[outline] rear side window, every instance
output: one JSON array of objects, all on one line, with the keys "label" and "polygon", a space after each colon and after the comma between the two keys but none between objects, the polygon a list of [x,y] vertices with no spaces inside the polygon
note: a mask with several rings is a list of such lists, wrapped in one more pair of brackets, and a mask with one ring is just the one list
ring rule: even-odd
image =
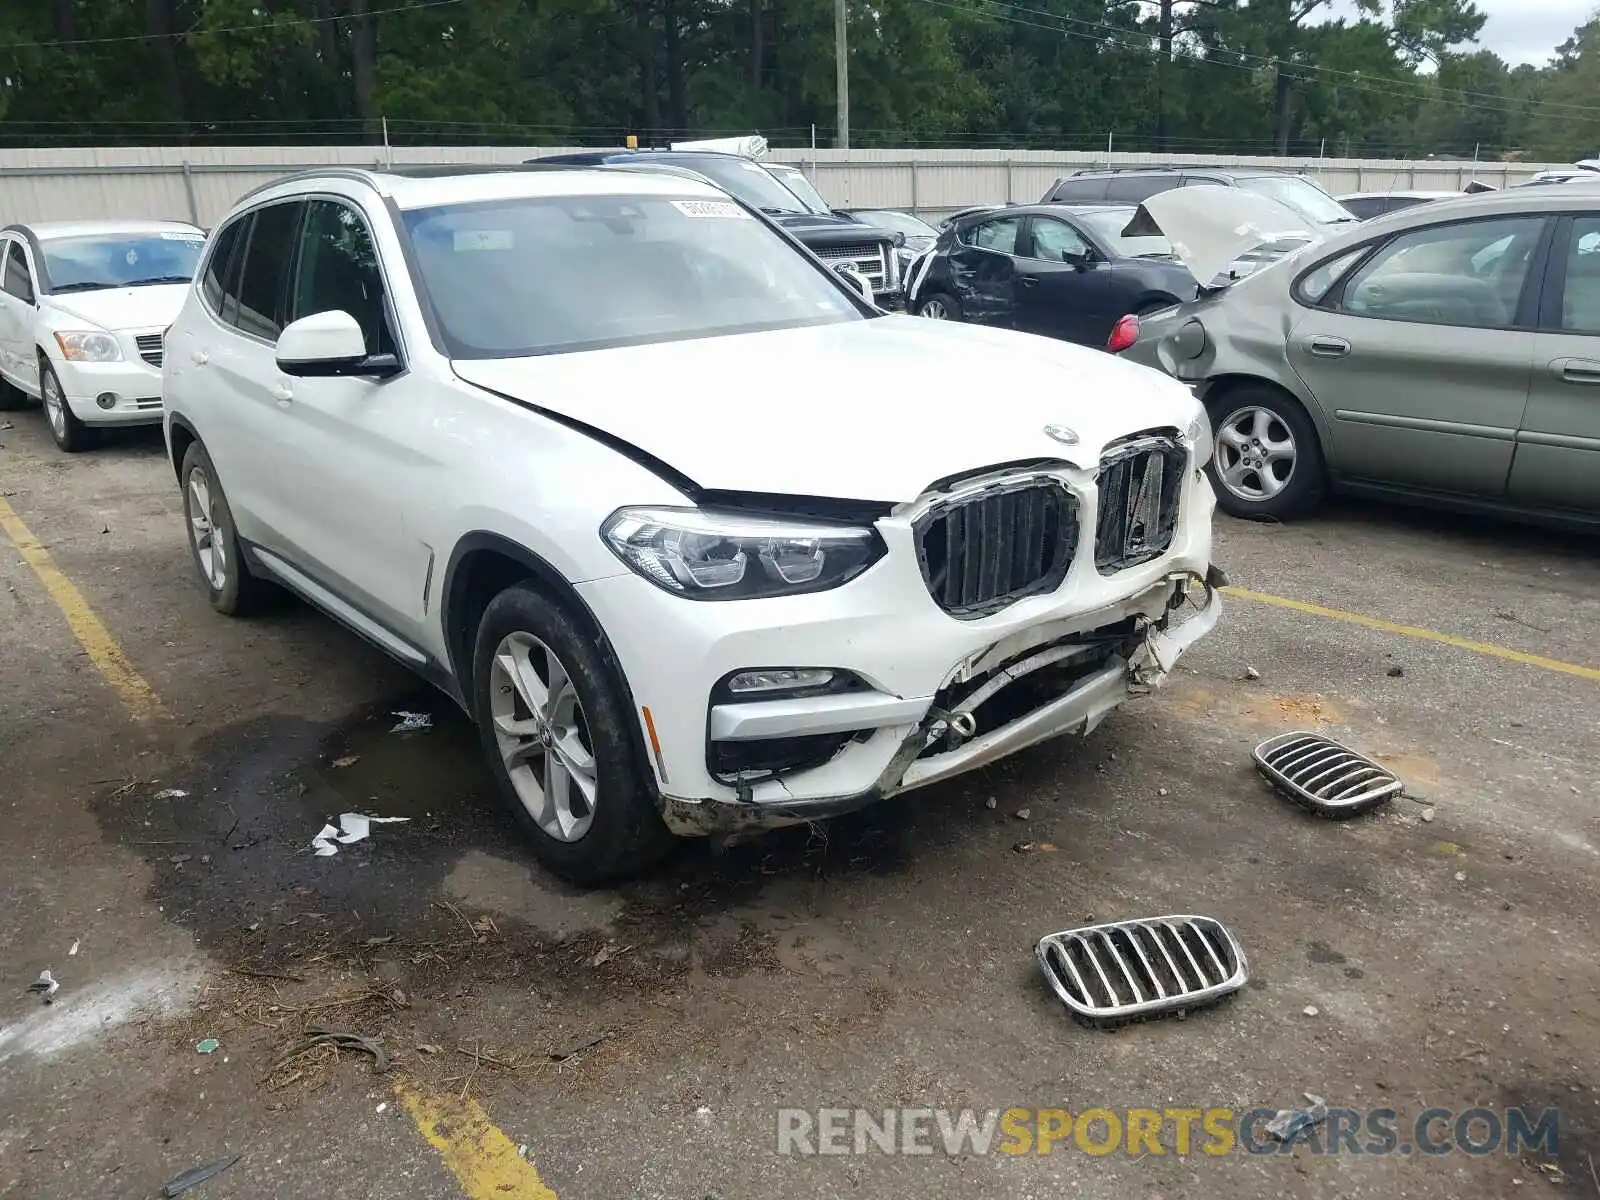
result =
[{"label": "rear side window", "polygon": [[1111,180],[1106,196],[1107,202],[1137,204],[1151,196],[1177,187],[1179,182],[1175,174],[1160,175],[1146,175],[1127,177],[1116,177]]},{"label": "rear side window", "polygon": [[304,202],[290,201],[265,207],[256,211],[236,298],[230,295],[225,302],[223,316],[243,332],[268,341],[275,341],[283,328],[289,281]]},{"label": "rear side window", "polygon": [[1018,235],[1022,221],[1021,217],[1008,217],[980,223],[965,230],[960,238],[965,244],[1009,255],[1015,255]]},{"label": "rear side window", "polygon": [[235,267],[245,231],[251,218],[247,215],[229,223],[217,235],[201,277],[201,294],[208,308],[218,317],[222,314],[224,297],[229,283],[236,277]]},{"label": "rear side window", "polygon": [[1084,179],[1072,179],[1061,182],[1052,191],[1046,202],[1065,203],[1091,203],[1104,201],[1109,181],[1107,177],[1093,177]]}]

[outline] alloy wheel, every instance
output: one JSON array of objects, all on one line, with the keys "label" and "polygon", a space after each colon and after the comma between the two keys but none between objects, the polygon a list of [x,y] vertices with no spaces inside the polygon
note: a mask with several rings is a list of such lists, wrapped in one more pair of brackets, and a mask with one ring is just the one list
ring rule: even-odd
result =
[{"label": "alloy wheel", "polygon": [[1218,426],[1216,437],[1217,475],[1224,487],[1238,499],[1253,502],[1268,500],[1279,494],[1289,482],[1295,469],[1297,454],[1293,433],[1278,414],[1264,407],[1248,406],[1230,412]]},{"label": "alloy wheel", "polygon": [[494,654],[490,679],[491,718],[496,742],[512,786],[528,813],[545,833],[557,841],[575,842],[586,836],[593,822],[597,788],[597,768],[585,714],[569,672],[550,647],[529,633],[513,633],[502,639]]},{"label": "alloy wheel", "polygon": [[920,308],[919,315],[932,320],[949,320],[949,314],[943,301],[936,299],[930,299]]},{"label": "alloy wheel", "polygon": [[186,492],[186,504],[193,550],[201,571],[214,591],[222,591],[227,582],[226,536],[217,528],[215,500],[208,477],[203,469],[197,468],[190,472]]},{"label": "alloy wheel", "polygon": [[61,392],[59,383],[52,372],[41,372],[41,393],[48,420],[57,437],[63,440],[67,435],[66,402]]}]

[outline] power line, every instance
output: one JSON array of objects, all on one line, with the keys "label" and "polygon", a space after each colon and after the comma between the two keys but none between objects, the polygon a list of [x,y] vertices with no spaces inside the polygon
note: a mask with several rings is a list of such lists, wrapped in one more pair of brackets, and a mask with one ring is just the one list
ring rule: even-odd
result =
[{"label": "power line", "polygon": [[418,0],[414,3],[370,10],[361,14],[341,14],[325,17],[299,17],[238,26],[204,29],[197,27],[182,31],[49,41],[20,42],[0,44],[0,51],[31,49],[44,49],[157,41],[218,34],[259,32],[329,23],[336,23],[373,17],[460,5],[464,0]]}]

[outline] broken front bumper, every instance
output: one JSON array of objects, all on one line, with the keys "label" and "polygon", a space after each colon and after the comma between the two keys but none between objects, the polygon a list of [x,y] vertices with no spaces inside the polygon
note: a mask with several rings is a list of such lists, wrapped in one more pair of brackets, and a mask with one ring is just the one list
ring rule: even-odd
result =
[{"label": "broken front bumper", "polygon": [[[888,763],[869,787],[842,794],[796,796],[803,777],[768,779],[742,787],[728,799],[688,800],[662,795],[663,815],[669,827],[679,834],[728,834],[832,816],[981,767],[1052,737],[1089,734],[1116,706],[1159,685],[1185,651],[1214,627],[1220,617],[1222,576],[1214,567],[1205,579],[1188,572],[1174,573],[1134,595],[1102,609],[1022,631],[958,662],[935,695],[901,698],[874,692],[739,707],[738,723],[714,706],[709,717],[711,734],[813,736],[850,730],[862,749],[875,745],[890,752]],[[804,774],[814,777],[829,770],[826,764]]]}]

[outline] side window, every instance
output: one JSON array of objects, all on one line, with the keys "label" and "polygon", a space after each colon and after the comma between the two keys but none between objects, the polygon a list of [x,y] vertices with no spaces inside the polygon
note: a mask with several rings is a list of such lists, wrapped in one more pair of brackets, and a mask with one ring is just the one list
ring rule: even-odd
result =
[{"label": "side window", "polygon": [[1351,214],[1364,221],[1383,214],[1388,211],[1388,205],[1383,197],[1366,197],[1349,199],[1340,202]]},{"label": "side window", "polygon": [[1574,219],[1565,267],[1565,279],[1561,307],[1561,330],[1575,333],[1600,334],[1600,216],[1581,216]]},{"label": "side window", "polygon": [[223,316],[245,333],[274,343],[283,326],[289,278],[301,216],[305,207],[302,201],[287,201],[256,210],[236,297],[229,295],[225,301]]},{"label": "side window", "polygon": [[385,314],[384,290],[374,244],[366,221],[352,206],[332,200],[311,199],[302,235],[300,257],[288,320],[329,311],[347,311],[362,327],[369,353],[395,353],[395,347]]},{"label": "side window", "polygon": [[235,277],[234,267],[251,218],[247,215],[236,219],[221,230],[215,238],[201,278],[201,293],[208,308],[217,316],[222,316],[224,298],[228,285]]},{"label": "side window", "polygon": [[1090,203],[1104,201],[1109,181],[1108,177],[1101,176],[1082,179],[1070,179],[1057,185],[1051,193],[1048,202],[1061,203]]},{"label": "side window", "polygon": [[1063,262],[1085,255],[1090,248],[1078,232],[1065,222],[1056,219],[1035,217],[1032,229],[1032,257],[1050,262]]},{"label": "side window", "polygon": [[32,303],[34,299],[34,290],[21,241],[11,238],[7,244],[8,248],[6,254],[3,277],[3,291],[27,303]]},{"label": "side window", "polygon": [[1533,252],[1542,229],[1543,217],[1521,216],[1465,222],[1414,230],[1394,238],[1354,275],[1344,289],[1342,310],[1354,315],[1478,328],[1512,327]]},{"label": "side window", "polygon": [[1175,174],[1156,174],[1113,178],[1107,191],[1106,200],[1112,203],[1138,204],[1153,195],[1176,188],[1180,182]]},{"label": "side window", "polygon": [[1011,255],[1015,253],[1017,238],[1021,223],[1021,217],[1009,217],[985,222],[968,229],[962,236],[962,241],[969,245]]},{"label": "side window", "polygon": [[1362,246],[1347,253],[1319,264],[1300,279],[1296,288],[1296,297],[1309,304],[1319,304],[1352,266],[1370,247]]}]

